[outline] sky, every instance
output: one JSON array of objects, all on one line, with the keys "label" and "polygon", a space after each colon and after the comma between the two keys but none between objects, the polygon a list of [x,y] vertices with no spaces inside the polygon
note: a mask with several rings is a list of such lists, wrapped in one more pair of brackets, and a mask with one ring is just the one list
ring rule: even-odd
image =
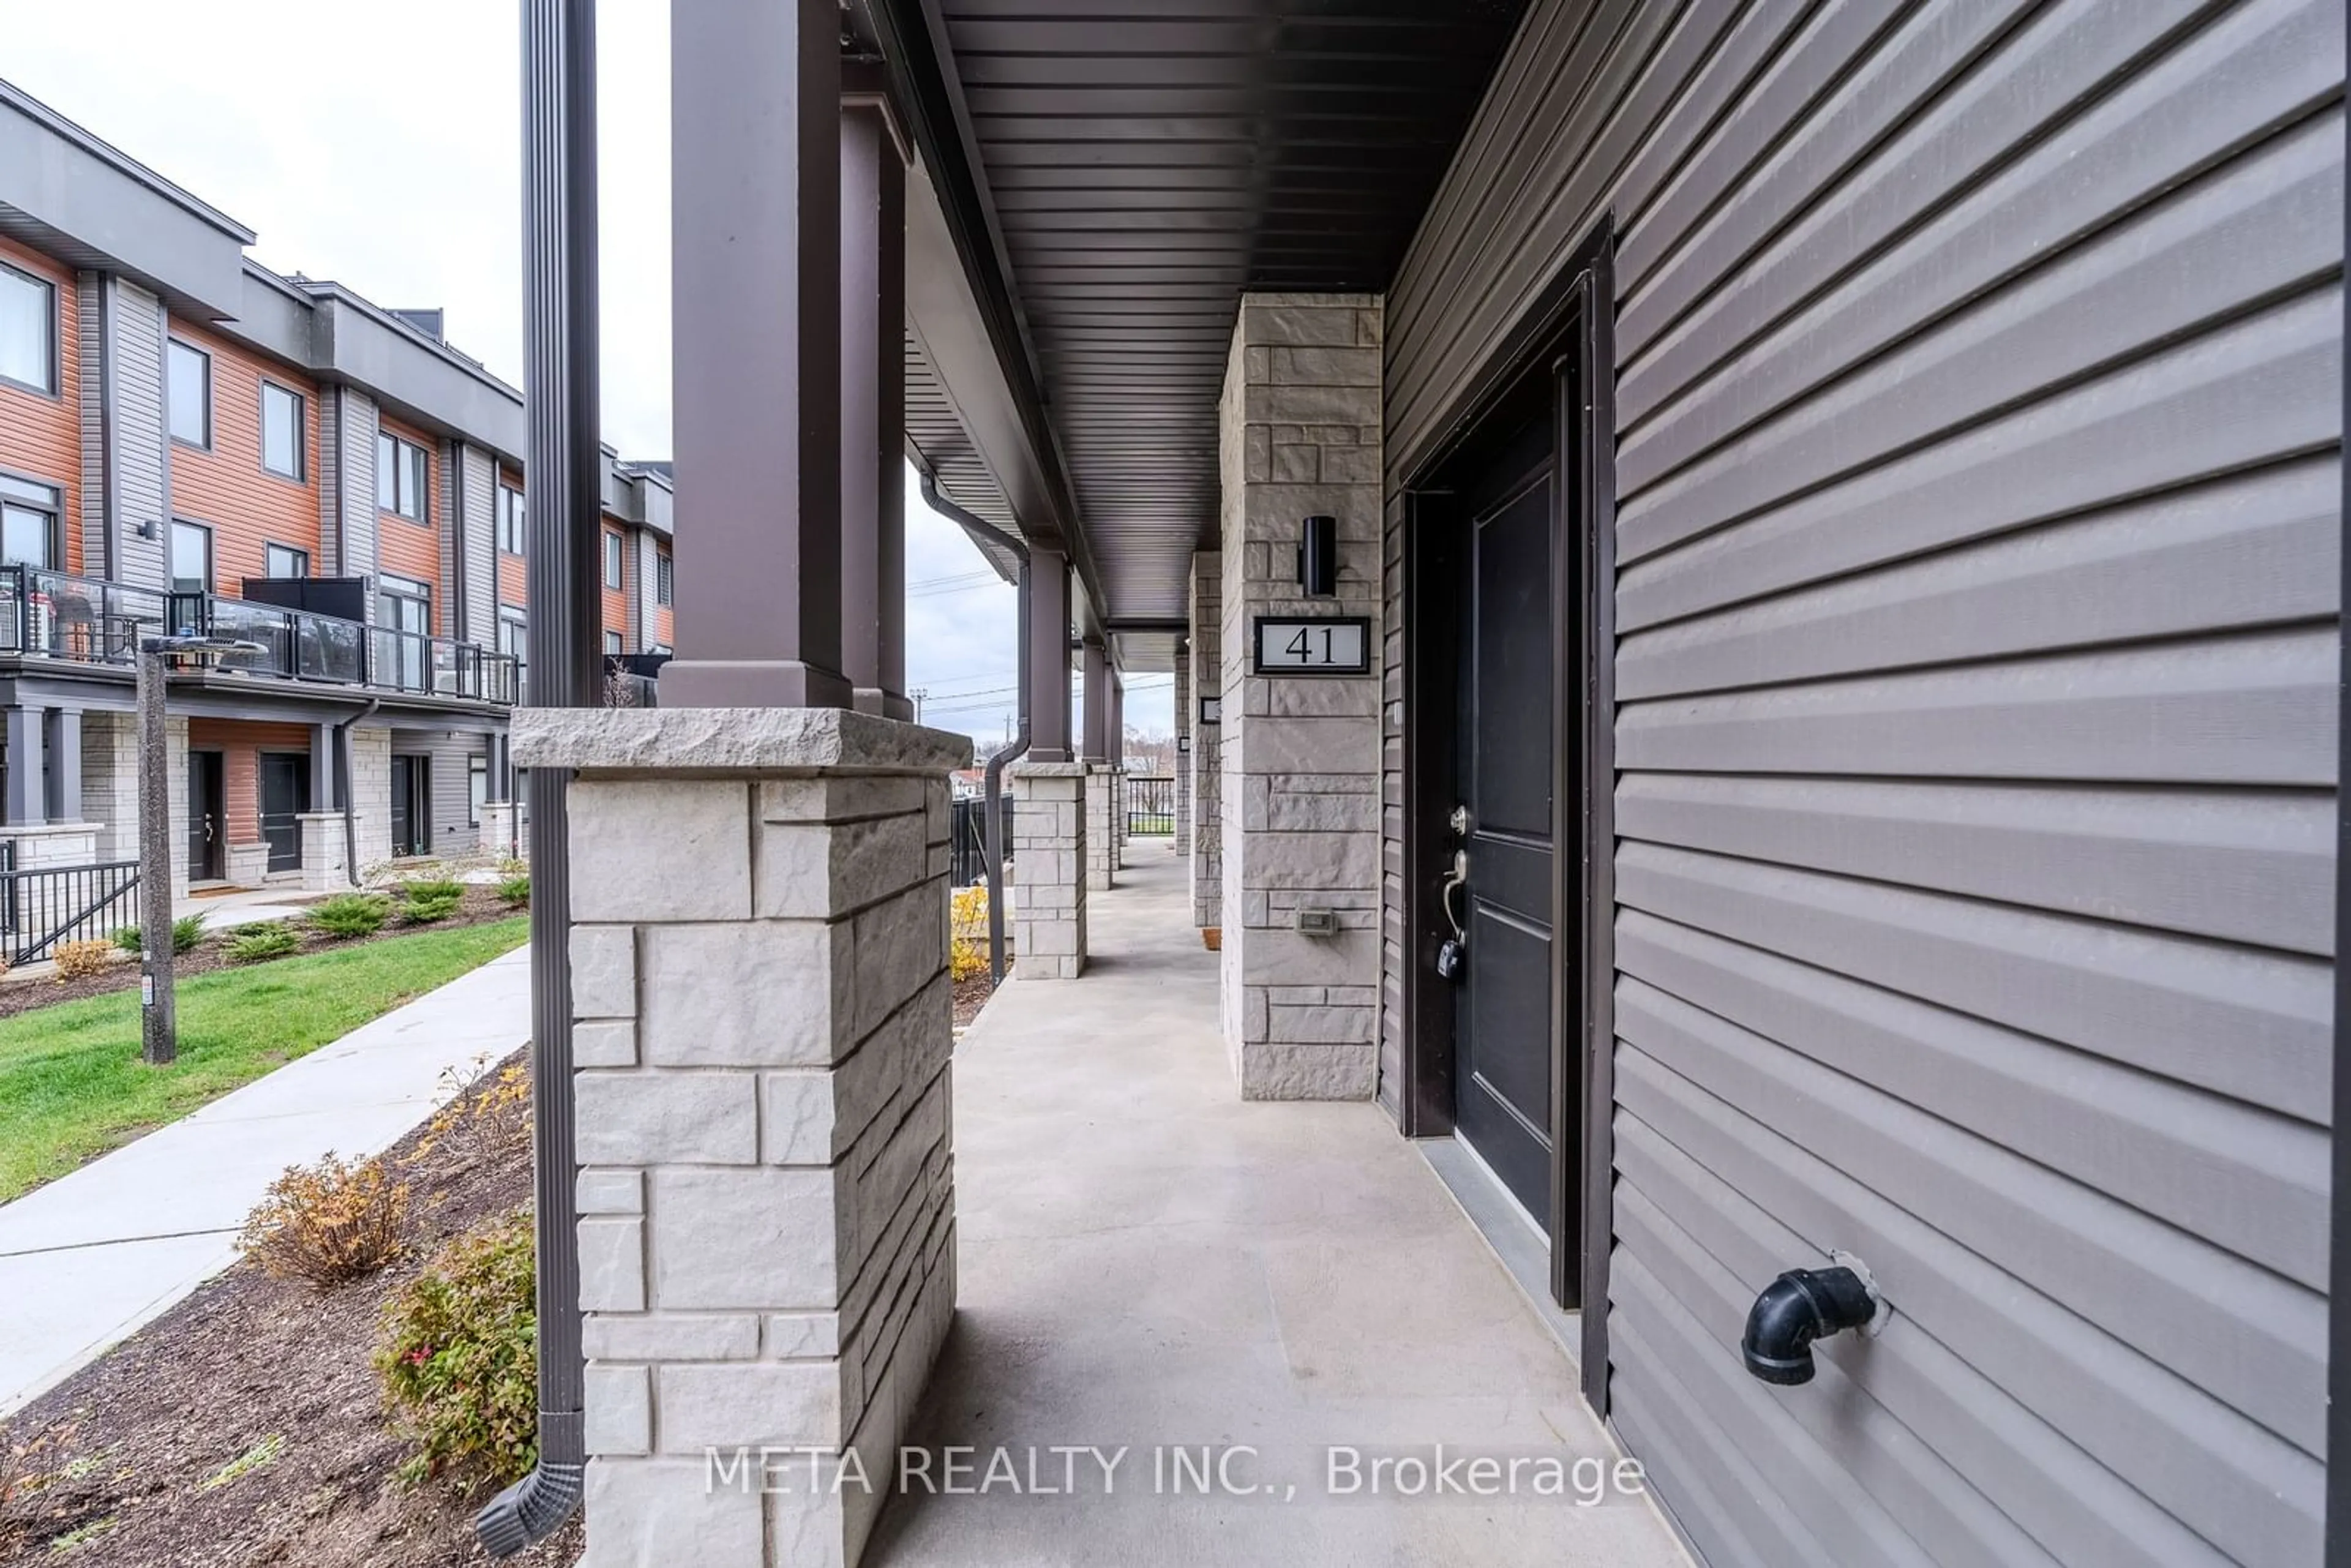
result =
[{"label": "sky", "polygon": [[[449,341],[513,384],[521,384],[518,8],[483,0],[409,0],[396,8],[334,5],[289,13],[279,0],[202,0],[204,26],[189,26],[187,0],[106,0],[104,26],[93,27],[88,9],[0,0],[0,75],[259,234],[249,253],[272,269],[337,281],[384,307],[444,307]],[[666,0],[601,0],[598,5],[601,373],[604,438],[630,459],[670,456],[669,123]],[[993,745],[1010,723],[1017,614],[1012,590],[993,578],[959,528],[925,507],[908,473],[908,685],[925,690],[925,719]],[[1171,728],[1172,687],[1166,675],[1132,677],[1126,706],[1130,727],[1162,733]]]}]

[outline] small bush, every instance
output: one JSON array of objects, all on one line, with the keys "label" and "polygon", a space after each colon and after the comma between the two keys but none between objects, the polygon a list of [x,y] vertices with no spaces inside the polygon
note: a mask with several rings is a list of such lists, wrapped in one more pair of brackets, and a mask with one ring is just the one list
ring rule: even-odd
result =
[{"label": "small bush", "polygon": [[256,963],[285,956],[299,951],[302,942],[298,933],[282,922],[263,922],[246,925],[232,934],[226,948],[230,962],[241,964]]},{"label": "small bush", "polygon": [[510,878],[527,876],[529,870],[529,862],[519,858],[508,857],[499,861],[496,869],[502,876]]},{"label": "small bush", "polygon": [[442,1073],[441,1086],[444,1098],[409,1159],[411,1163],[422,1162],[444,1146],[453,1151],[460,1164],[468,1167],[510,1153],[518,1153],[527,1145],[532,1131],[532,1096],[529,1072],[519,1064],[501,1068],[494,1076],[485,1076],[487,1056],[477,1057],[468,1070],[452,1066]]},{"label": "small bush", "polygon": [[447,900],[455,901],[463,897],[464,884],[453,880],[433,879],[413,881],[402,884],[402,892],[410,902]]},{"label": "small bush", "polygon": [[[207,934],[207,915],[200,913],[176,918],[172,925],[174,955],[184,955],[201,944]],[[143,926],[135,925],[121,928],[113,934],[112,942],[120,950],[136,957],[143,952]]]},{"label": "small bush", "polygon": [[418,1446],[398,1472],[409,1485],[444,1475],[464,1489],[510,1482],[531,1470],[538,1454],[534,1256],[530,1212],[526,1207],[453,1240],[431,1260],[417,1278],[388,1301],[373,1364],[403,1433]]},{"label": "small bush", "polygon": [[526,873],[521,874],[507,877],[497,884],[496,896],[509,907],[528,907],[530,898],[530,876]]},{"label": "small bush", "polygon": [[951,896],[950,977],[957,982],[988,973],[988,894],[983,883],[956,890]]},{"label": "small bush", "polygon": [[118,949],[112,942],[91,939],[60,943],[54,950],[57,978],[61,983],[100,973],[114,962]]},{"label": "small bush", "polygon": [[334,937],[355,938],[372,935],[381,929],[391,914],[391,901],[380,894],[352,893],[341,894],[322,901],[309,911],[307,918],[312,926]]},{"label": "small bush", "polygon": [[462,890],[446,894],[413,895],[405,901],[401,912],[402,922],[412,925],[422,925],[434,923],[447,918],[457,910],[462,895]]},{"label": "small bush", "polygon": [[271,1185],[263,1201],[250,1213],[239,1240],[240,1251],[274,1278],[304,1280],[320,1290],[380,1270],[401,1252],[409,1194],[407,1185],[392,1181],[381,1162],[373,1158],[349,1165],[329,1154],[310,1166],[290,1166]]}]

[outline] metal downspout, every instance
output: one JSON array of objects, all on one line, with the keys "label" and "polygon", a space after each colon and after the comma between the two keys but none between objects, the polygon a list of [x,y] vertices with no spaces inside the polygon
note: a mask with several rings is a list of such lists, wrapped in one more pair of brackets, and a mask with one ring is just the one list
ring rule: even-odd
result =
[{"label": "metal downspout", "polygon": [[1024,541],[946,498],[938,491],[934,475],[921,468],[918,478],[924,499],[934,510],[998,542],[1018,559],[1018,715],[1016,734],[1009,743],[990,755],[985,766],[983,806],[987,882],[991,986],[1001,984],[1005,972],[1004,940],[1002,775],[1006,767],[1026,752],[1030,743],[1032,652],[1030,643],[1033,588],[1030,553]]},{"label": "metal downspout", "polygon": [[354,889],[362,885],[361,871],[357,854],[355,806],[355,768],[350,734],[354,727],[381,710],[382,699],[373,697],[350,717],[335,726],[335,760],[341,776],[339,781],[346,853],[346,876]]},{"label": "metal downspout", "polygon": [[[533,489],[526,538],[535,667],[526,703],[536,707],[593,707],[601,690],[599,617],[600,491],[595,0],[525,0],[522,8],[526,467]],[[568,769],[533,768],[528,779],[535,852],[530,919],[538,1460],[532,1472],[495,1497],[475,1517],[476,1536],[490,1555],[507,1557],[554,1533],[580,1505],[585,1484],[584,1382],[579,1260],[569,930]]]}]

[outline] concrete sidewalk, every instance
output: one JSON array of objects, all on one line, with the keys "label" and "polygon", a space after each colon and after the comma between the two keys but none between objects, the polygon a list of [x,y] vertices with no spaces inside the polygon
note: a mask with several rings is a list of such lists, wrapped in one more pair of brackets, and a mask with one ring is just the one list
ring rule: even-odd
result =
[{"label": "concrete sidewalk", "polygon": [[426,1117],[437,1100],[445,1071],[507,1055],[528,1039],[528,954],[524,947],[467,975],[0,1209],[0,1416],[16,1409],[138,1330],[234,1260],[235,1237],[250,1209],[283,1168],[332,1152],[349,1157],[379,1153]]}]

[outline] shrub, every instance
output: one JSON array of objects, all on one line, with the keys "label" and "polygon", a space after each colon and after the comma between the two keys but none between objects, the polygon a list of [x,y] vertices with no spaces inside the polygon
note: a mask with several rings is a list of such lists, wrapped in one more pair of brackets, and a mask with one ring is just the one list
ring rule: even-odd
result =
[{"label": "shrub", "polygon": [[520,858],[510,857],[500,860],[496,868],[502,876],[510,878],[527,876],[529,870],[528,862]]},{"label": "shrub", "polygon": [[427,1124],[426,1131],[409,1160],[421,1161],[446,1145],[464,1166],[470,1166],[521,1148],[531,1134],[531,1084],[528,1070],[519,1064],[504,1067],[493,1076],[484,1076],[486,1055],[475,1059],[469,1071],[451,1066],[441,1076],[445,1101]]},{"label": "shrub", "polygon": [[256,963],[285,956],[300,950],[301,941],[298,933],[282,922],[264,922],[249,925],[235,932],[228,942],[227,956],[231,962],[241,964]]},{"label": "shrub", "polygon": [[536,1324],[531,1217],[525,1207],[459,1237],[434,1256],[417,1278],[388,1301],[373,1363],[403,1434],[417,1445],[398,1473],[409,1485],[444,1474],[464,1487],[510,1482],[528,1472],[537,1461]]},{"label": "shrub", "polygon": [[106,940],[91,939],[60,943],[54,950],[57,978],[61,983],[97,974],[109,967],[115,959],[117,949],[114,944]]},{"label": "shrub", "polygon": [[453,902],[463,897],[464,885],[456,881],[444,879],[410,881],[402,886],[402,892],[410,902],[447,899]]},{"label": "shrub", "polygon": [[530,899],[530,876],[526,873],[507,877],[499,883],[496,888],[496,896],[509,907],[527,907]]},{"label": "shrub", "polygon": [[370,936],[381,928],[391,913],[391,901],[380,894],[350,893],[326,899],[308,911],[308,921],[316,928],[330,936],[344,938]]},{"label": "shrub", "polygon": [[240,1251],[273,1278],[304,1280],[320,1290],[380,1270],[401,1252],[410,1188],[391,1179],[381,1161],[372,1158],[349,1165],[328,1154],[313,1166],[287,1167],[248,1217],[239,1241]]},{"label": "shrub", "polygon": [[950,977],[957,982],[988,972],[988,895],[984,883],[956,890],[951,895]]},{"label": "shrub", "polygon": [[[174,955],[184,955],[201,944],[206,935],[207,914],[200,913],[176,918],[172,925]],[[143,926],[133,925],[114,932],[112,942],[121,951],[135,956],[143,952]]]},{"label": "shrub", "polygon": [[404,924],[418,925],[434,923],[447,918],[456,911],[462,896],[462,889],[448,894],[412,894],[405,902],[401,912]]}]

